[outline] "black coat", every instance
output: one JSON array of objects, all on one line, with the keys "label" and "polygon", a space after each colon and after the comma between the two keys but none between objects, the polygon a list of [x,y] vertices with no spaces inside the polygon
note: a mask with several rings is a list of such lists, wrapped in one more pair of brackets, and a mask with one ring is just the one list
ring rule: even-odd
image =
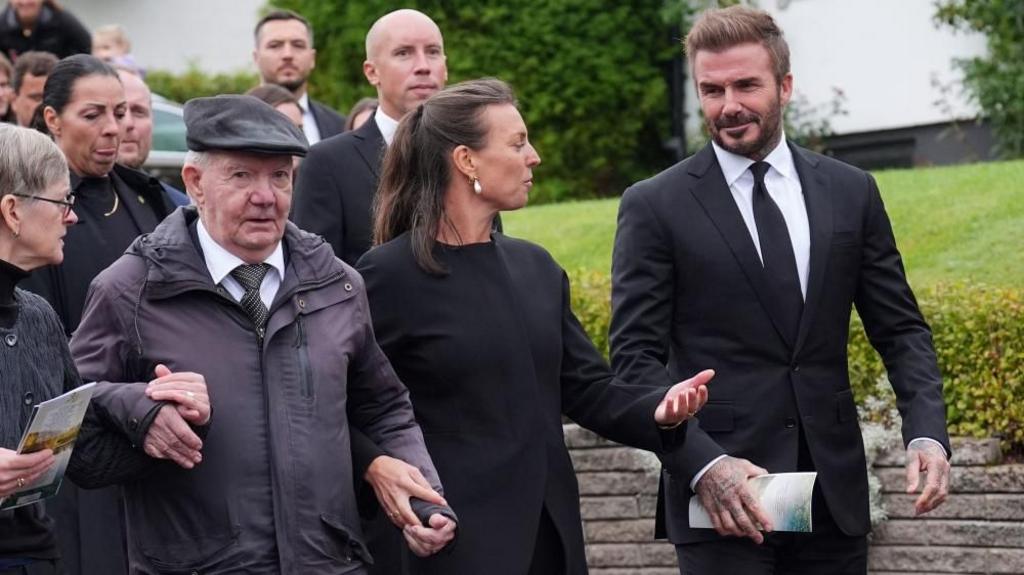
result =
[{"label": "black coat", "polygon": [[381,160],[385,150],[385,143],[376,122],[371,119],[358,129],[326,139],[312,146],[299,171],[292,210],[292,221],[302,229],[323,236],[333,248],[336,255],[347,263],[353,264],[371,247],[372,233],[372,204],[378,181]]},{"label": "black coat", "polygon": [[650,450],[677,447],[684,436],[675,431],[661,433],[652,416],[666,389],[626,385],[617,380],[571,311],[568,278],[550,255],[538,246],[495,233],[491,242],[457,248],[437,247],[436,252],[451,273],[442,277],[427,274],[414,262],[408,233],[367,253],[357,265],[365,280],[378,342],[407,387],[430,454],[444,483],[446,499],[459,516],[459,540],[453,551],[424,560],[412,560],[412,573],[523,575],[529,567],[542,509],[546,509],[559,532],[566,557],[566,573],[586,573],[577,483],[562,434],[562,414],[613,440]]},{"label": "black coat", "polygon": [[75,16],[66,10],[54,10],[48,6],[43,6],[32,34],[26,37],[22,32],[22,28],[12,7],[9,3],[0,14],[0,48],[7,57],[13,61],[21,54],[28,51],[47,51],[60,58],[81,53],[90,53],[92,48],[90,33]]},{"label": "black coat", "polygon": [[716,369],[708,403],[690,424],[686,447],[665,458],[659,505],[659,533],[679,543],[717,536],[710,530],[689,530],[686,513],[692,477],[721,453],[746,458],[774,473],[797,470],[799,432],[803,431],[825,500],[837,525],[848,535],[863,535],[869,531],[868,490],[864,451],[847,370],[846,350],[852,306],[856,306],[870,339],[883,358],[903,416],[903,438],[931,437],[949,448],[940,378],[930,333],[908,285],[893,233],[875,182],[867,173],[832,159],[791,146],[807,207],[811,245],[806,302],[795,342],[784,335],[776,306],[769,296],[761,262],[710,145],[696,155],[627,190],[620,205],[613,260],[613,317],[611,329],[613,363],[619,376],[628,380],[673,379],[706,367]]},{"label": "black coat", "polygon": [[313,99],[308,99],[309,105],[320,135],[321,140],[343,133],[345,130],[346,117],[340,114],[333,109]]}]

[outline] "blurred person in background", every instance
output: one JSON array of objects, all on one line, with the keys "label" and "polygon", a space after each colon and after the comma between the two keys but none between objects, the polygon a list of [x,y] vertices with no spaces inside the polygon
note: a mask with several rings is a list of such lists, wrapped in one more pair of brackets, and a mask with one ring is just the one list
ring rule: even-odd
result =
[{"label": "blurred person in background", "polygon": [[[131,71],[118,67],[117,72],[124,88],[127,106],[127,111],[121,125],[121,138],[118,150],[117,163],[132,169],[145,173],[143,166],[148,158],[152,145],[153,124],[152,103],[152,95],[150,89],[139,75]],[[161,180],[153,178],[155,182],[162,186],[173,204],[177,206],[189,204],[189,200],[186,194]]]},{"label": "blurred person in background", "polygon": [[13,66],[8,58],[0,53],[0,122],[12,123],[16,122],[11,106],[14,95],[12,86],[14,71]]},{"label": "blurred person in background", "polygon": [[11,86],[13,90],[11,109],[14,119],[19,126],[29,127],[35,112],[42,100],[46,78],[59,61],[54,55],[47,52],[28,52],[21,55],[15,64]]},{"label": "blurred person in background", "polygon": [[54,0],[10,0],[7,7],[0,13],[0,51],[16,62],[21,55],[30,51],[47,51],[61,58],[76,54],[91,52],[91,36],[89,32],[75,16],[63,8]]},{"label": "blurred person in background", "polygon": [[368,120],[372,118],[378,105],[377,98],[362,98],[353,106],[348,115],[346,122],[346,132],[358,129]]},{"label": "blurred person in background", "polygon": [[111,64],[118,69],[123,69],[137,74],[141,77],[145,76],[144,70],[139,66],[131,52],[131,42],[122,26],[115,24],[99,27],[94,31],[92,43],[93,47],[92,54],[101,60]]},{"label": "blurred person in background", "polygon": [[[303,113],[298,101],[291,92],[276,84],[266,84],[249,89],[245,94],[253,96],[269,104],[286,117],[297,127],[301,130],[303,129]],[[293,156],[293,178],[295,178],[302,160],[299,156]]]},{"label": "blurred person in background", "polygon": [[308,79],[315,66],[316,53],[312,28],[307,20],[297,13],[286,10],[274,10],[259,20],[255,28],[255,46],[253,59],[263,84],[276,84],[290,91],[298,102],[303,114],[303,132],[310,145],[340,133],[344,130],[345,118],[325,104],[312,100],[308,94]]}]

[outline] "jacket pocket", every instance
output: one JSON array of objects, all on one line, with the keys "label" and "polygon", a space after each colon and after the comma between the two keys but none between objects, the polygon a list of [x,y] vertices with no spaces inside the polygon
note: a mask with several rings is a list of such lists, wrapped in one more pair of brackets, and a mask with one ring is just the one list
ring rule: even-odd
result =
[{"label": "jacket pocket", "polygon": [[336,543],[338,551],[341,555],[340,559],[350,562],[357,559],[368,565],[372,565],[374,561],[365,543],[350,530],[338,516],[326,512],[320,515],[322,521],[329,529],[332,541]]},{"label": "jacket pocket", "polygon": [[300,380],[300,389],[303,398],[312,399],[314,394],[313,385],[313,378],[309,355],[308,340],[307,342],[303,316],[299,315],[296,319],[296,338],[295,347],[297,350]]},{"label": "jacket pocket", "polygon": [[844,390],[835,394],[837,421],[841,423],[845,423],[851,421],[857,421],[858,417],[857,410],[853,395],[852,390]]},{"label": "jacket pocket", "polygon": [[697,413],[697,418],[701,428],[707,432],[726,432],[733,431],[735,427],[735,411],[732,402],[709,402]]}]

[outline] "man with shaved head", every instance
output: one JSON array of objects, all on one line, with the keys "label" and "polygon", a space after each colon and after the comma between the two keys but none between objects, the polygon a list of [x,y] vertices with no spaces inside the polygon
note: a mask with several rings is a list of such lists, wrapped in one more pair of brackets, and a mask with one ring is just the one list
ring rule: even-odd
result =
[{"label": "man with shaved head", "polygon": [[444,86],[447,79],[446,59],[441,31],[427,15],[412,9],[402,9],[384,15],[373,24],[366,36],[366,59],[362,65],[367,82],[376,87],[379,105],[374,117],[357,130],[326,139],[311,148],[298,176],[292,219],[301,228],[321,235],[331,244],[337,256],[347,263],[352,264],[371,247],[371,210],[382,157],[402,117]]}]

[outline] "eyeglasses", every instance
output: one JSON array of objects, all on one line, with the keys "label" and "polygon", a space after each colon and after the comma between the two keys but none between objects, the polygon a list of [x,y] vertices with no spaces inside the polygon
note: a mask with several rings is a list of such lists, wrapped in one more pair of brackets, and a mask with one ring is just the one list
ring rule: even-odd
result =
[{"label": "eyeglasses", "polygon": [[71,211],[75,201],[75,196],[72,194],[68,194],[63,200],[59,200],[42,197],[37,195],[18,193],[12,193],[11,195],[24,198],[28,198],[46,202],[63,206],[63,217],[67,217]]}]

